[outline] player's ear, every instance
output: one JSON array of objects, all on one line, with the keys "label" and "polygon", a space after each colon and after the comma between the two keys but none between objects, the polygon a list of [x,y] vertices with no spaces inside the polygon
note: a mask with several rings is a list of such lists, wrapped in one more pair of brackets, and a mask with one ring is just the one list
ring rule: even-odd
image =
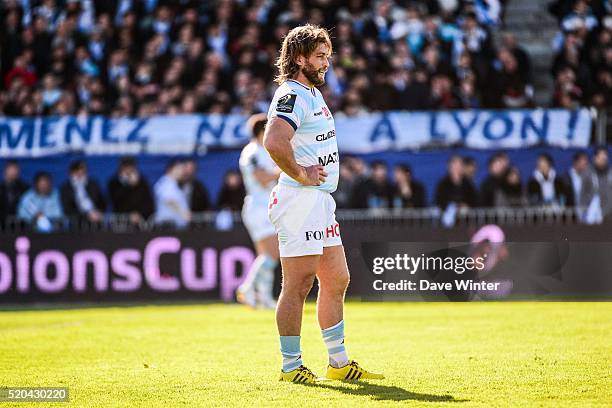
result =
[{"label": "player's ear", "polygon": [[305,57],[302,55],[297,55],[295,59],[296,64],[301,67],[303,67],[305,64]]}]

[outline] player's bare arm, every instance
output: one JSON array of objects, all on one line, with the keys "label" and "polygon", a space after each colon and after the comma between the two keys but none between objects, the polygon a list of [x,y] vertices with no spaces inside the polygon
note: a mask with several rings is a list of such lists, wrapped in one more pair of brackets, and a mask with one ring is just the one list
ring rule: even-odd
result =
[{"label": "player's bare arm", "polygon": [[257,168],[253,171],[253,175],[258,183],[264,186],[268,185],[270,182],[279,180],[280,171],[276,171],[272,172],[266,170],[262,168]]},{"label": "player's bare arm", "polygon": [[293,150],[290,142],[294,132],[293,128],[284,120],[277,117],[272,117],[268,123],[264,136],[264,146],[278,167],[293,179],[306,186],[317,186],[322,184],[325,180],[327,176],[323,166],[319,165],[304,167],[298,164],[295,159]]}]

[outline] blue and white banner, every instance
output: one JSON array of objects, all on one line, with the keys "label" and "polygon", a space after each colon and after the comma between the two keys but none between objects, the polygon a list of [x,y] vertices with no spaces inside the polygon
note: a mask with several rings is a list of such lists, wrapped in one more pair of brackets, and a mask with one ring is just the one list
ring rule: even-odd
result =
[{"label": "blue and white banner", "polygon": [[[340,151],[344,153],[369,153],[390,150],[416,149],[424,147],[458,145],[481,149],[519,148],[537,145],[548,145],[562,147],[588,147],[592,121],[588,110],[537,109],[533,110],[492,111],[479,110],[443,112],[396,112],[374,113],[353,118],[341,117],[335,118]],[[143,118],[74,117],[0,118],[0,157],[35,157],[74,151],[89,154],[177,154],[203,153],[208,148],[230,148],[243,146],[249,139],[245,117],[238,115],[178,115]]]},{"label": "blue and white banner", "polygon": [[336,126],[340,151],[355,153],[367,153],[388,150],[418,149],[422,147],[456,145],[480,149],[521,148],[536,145],[548,145],[562,147],[587,147],[591,136],[591,119],[588,109],[573,111],[556,109],[548,110],[541,109],[537,110],[488,111],[481,110],[434,112],[399,112],[377,113],[348,120],[336,119]]}]

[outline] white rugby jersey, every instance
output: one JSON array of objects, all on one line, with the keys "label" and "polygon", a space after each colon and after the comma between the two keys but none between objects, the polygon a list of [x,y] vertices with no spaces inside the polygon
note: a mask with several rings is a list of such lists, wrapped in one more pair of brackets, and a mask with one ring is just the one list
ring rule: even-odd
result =
[{"label": "white rugby jersey", "polygon": [[268,185],[264,186],[258,182],[254,175],[255,170],[259,168],[271,173],[276,171],[276,165],[269,155],[265,148],[260,144],[255,141],[251,141],[242,150],[239,160],[239,165],[242,175],[247,195],[252,200],[256,203],[267,206],[270,193],[277,181],[271,181]]},{"label": "white rugby jersey", "polygon": [[318,89],[309,87],[293,79],[289,79],[279,86],[275,93],[268,112],[268,120],[276,116],[285,120],[296,130],[291,142],[296,162],[305,167],[320,164],[324,166],[328,175],[325,182],[319,186],[304,186],[283,172],[279,178],[279,184],[300,187],[316,188],[331,193],[336,190],[339,176],[339,157],[335,131],[334,119],[324,100],[322,95]]}]

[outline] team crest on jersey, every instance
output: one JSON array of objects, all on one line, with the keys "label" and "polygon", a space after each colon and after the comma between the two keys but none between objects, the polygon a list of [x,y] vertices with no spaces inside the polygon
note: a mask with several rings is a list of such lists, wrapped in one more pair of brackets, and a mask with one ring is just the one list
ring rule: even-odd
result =
[{"label": "team crest on jersey", "polygon": [[323,106],[322,109],[323,112],[325,117],[328,118],[332,117],[330,112],[327,108],[328,107]]},{"label": "team crest on jersey", "polygon": [[297,94],[288,94],[279,98],[277,101],[276,111],[285,113],[289,113],[293,112],[294,107],[296,99]]}]

